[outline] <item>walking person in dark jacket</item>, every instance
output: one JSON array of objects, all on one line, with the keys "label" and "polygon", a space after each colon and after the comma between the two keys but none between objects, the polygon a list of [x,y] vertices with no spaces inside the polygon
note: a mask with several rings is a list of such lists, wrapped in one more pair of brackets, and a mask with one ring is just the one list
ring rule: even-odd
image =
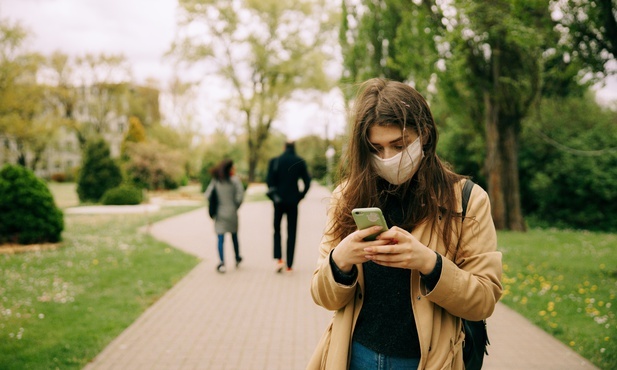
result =
[{"label": "walking person in dark jacket", "polygon": [[[274,257],[277,261],[276,271],[280,273],[285,266],[282,254],[281,231],[281,222],[284,214],[287,218],[287,239],[286,260],[287,272],[292,270],[295,246],[298,212],[298,204],[305,196],[309,189],[311,180],[305,160],[295,153],[295,145],[292,141],[286,143],[283,154],[270,160],[268,168],[267,181],[268,188],[276,188],[276,196],[272,197],[274,205]],[[298,185],[298,179],[302,179],[304,185],[301,192]]]},{"label": "walking person in dark jacket", "polygon": [[226,271],[224,259],[224,233],[230,233],[231,235],[235,255],[236,267],[238,267],[243,258],[240,255],[238,237],[238,209],[242,203],[244,195],[244,188],[241,181],[235,174],[235,168],[232,160],[224,160],[215,167],[211,169],[212,179],[204,193],[206,200],[215,189],[218,197],[218,205],[214,223],[215,229],[218,239],[218,251],[220,260],[216,270],[222,274]]}]

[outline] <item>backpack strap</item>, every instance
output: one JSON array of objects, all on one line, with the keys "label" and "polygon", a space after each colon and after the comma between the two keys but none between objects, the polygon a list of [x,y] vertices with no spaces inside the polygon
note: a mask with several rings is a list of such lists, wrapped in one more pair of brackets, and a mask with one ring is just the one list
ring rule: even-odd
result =
[{"label": "backpack strap", "polygon": [[[486,320],[472,321],[462,319],[463,329],[466,335],[463,350],[463,356],[466,369],[481,369],[483,362],[483,356],[488,354],[487,346],[491,344],[488,337]],[[462,223],[466,216],[467,208],[470,195],[474,185],[473,181],[467,178],[462,190]]]},{"label": "backpack strap", "polygon": [[467,207],[471,192],[474,185],[474,182],[469,179],[467,179],[463,187],[462,192],[462,220],[463,222],[466,216],[467,208]]},{"label": "backpack strap", "polygon": [[[474,185],[474,182],[469,179],[468,178],[463,186],[461,198],[462,204],[462,217],[461,222],[464,222],[466,215],[468,203],[472,189]],[[456,250],[454,255],[456,259],[456,257],[458,253],[459,247],[459,245],[457,245]],[[462,231],[462,226],[461,228],[461,233]]]}]

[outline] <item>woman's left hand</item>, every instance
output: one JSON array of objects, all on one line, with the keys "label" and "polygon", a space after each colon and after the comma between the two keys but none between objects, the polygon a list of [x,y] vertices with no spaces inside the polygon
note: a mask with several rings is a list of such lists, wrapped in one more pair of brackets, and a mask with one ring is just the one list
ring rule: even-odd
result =
[{"label": "woman's left hand", "polygon": [[366,256],[367,259],[384,266],[411,269],[416,269],[425,275],[430,273],[435,266],[437,258],[435,252],[424,245],[409,232],[401,228],[395,226],[377,236],[379,240],[391,240],[391,244],[380,246],[376,246],[365,248]]}]

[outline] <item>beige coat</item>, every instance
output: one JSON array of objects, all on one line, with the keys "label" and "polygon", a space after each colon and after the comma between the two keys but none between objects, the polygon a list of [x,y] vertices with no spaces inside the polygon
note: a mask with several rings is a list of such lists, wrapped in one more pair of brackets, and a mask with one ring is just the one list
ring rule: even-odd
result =
[{"label": "beige coat", "polygon": [[[450,255],[443,259],[442,272],[438,283],[432,291],[428,292],[421,280],[418,271],[412,271],[411,278],[412,307],[418,332],[421,350],[420,369],[463,369],[462,348],[464,334],[461,329],[461,318],[477,321],[489,317],[502,293],[501,279],[502,267],[502,254],[496,251],[496,233],[492,219],[488,195],[480,186],[474,186],[468,205],[463,231],[452,239],[452,243],[460,245],[457,261],[453,262]],[[306,369],[344,370],[348,368],[349,352],[353,330],[362,306],[364,279],[362,266],[358,265],[358,279],[354,285],[347,286],[336,283],[329,262],[329,255],[338,242],[328,244],[326,234],[321,243],[318,264],[312,278],[311,291],[315,303],[335,313],[332,321],[324,333]],[[412,233],[421,242],[444,256],[447,252],[440,235],[432,231],[427,224],[416,228]],[[341,196],[338,187],[333,194],[327,227],[331,224],[333,207]],[[460,219],[456,219],[455,230],[460,230]],[[458,191],[460,196],[463,180]]]}]

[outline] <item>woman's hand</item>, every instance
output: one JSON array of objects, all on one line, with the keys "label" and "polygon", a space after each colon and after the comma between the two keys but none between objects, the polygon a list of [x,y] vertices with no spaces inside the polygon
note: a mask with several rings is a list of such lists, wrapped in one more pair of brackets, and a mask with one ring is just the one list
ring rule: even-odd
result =
[{"label": "woman's hand", "polygon": [[332,258],[340,270],[344,272],[350,272],[353,265],[363,263],[367,261],[366,254],[367,256],[366,249],[368,248],[385,246],[386,244],[390,243],[390,240],[380,239],[373,241],[364,241],[363,239],[368,236],[383,230],[381,226],[374,226],[369,228],[361,230],[358,230],[350,234],[337,245],[332,253]]},{"label": "woman's hand", "polygon": [[417,269],[423,274],[429,274],[435,266],[437,258],[435,252],[430,249],[421,243],[412,235],[407,231],[395,226],[377,236],[377,240],[386,241],[386,244],[378,245],[365,246],[364,250],[366,259],[384,266],[412,269]]}]

